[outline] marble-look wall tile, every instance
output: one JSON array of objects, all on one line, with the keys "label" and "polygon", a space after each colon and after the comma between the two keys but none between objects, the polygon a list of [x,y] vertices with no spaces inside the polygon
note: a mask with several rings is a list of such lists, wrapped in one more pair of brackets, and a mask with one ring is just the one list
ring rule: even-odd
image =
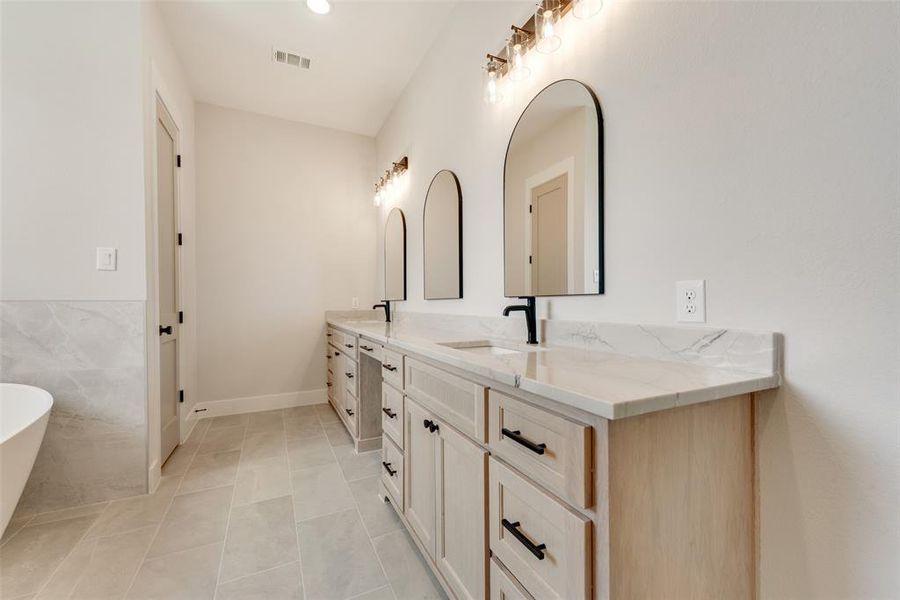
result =
[{"label": "marble-look wall tile", "polygon": [[144,342],[144,303],[124,301],[0,301],[0,381],[30,384],[46,389],[53,395],[54,404],[44,441],[19,505],[18,514],[47,511],[144,493],[146,488],[147,379]]}]

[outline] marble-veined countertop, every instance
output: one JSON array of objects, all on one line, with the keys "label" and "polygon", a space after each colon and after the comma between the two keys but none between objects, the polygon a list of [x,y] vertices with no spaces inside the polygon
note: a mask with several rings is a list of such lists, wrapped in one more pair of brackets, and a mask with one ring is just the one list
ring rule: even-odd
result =
[{"label": "marble-veined countertop", "polygon": [[[462,327],[456,332],[418,322],[385,323],[373,320],[331,316],[327,320],[330,325],[368,338],[403,352],[428,358],[478,376],[527,391],[560,403],[609,419],[615,419],[774,388],[780,386],[780,374],[773,368],[770,372],[745,370],[673,360],[664,360],[550,343],[534,346],[505,338],[501,339],[476,335]],[[441,344],[461,342],[489,343],[515,352],[497,356],[483,351],[473,352]],[[779,336],[772,334],[771,353],[777,353]],[[699,337],[704,330],[694,329]],[[770,364],[778,364],[774,357]]]}]

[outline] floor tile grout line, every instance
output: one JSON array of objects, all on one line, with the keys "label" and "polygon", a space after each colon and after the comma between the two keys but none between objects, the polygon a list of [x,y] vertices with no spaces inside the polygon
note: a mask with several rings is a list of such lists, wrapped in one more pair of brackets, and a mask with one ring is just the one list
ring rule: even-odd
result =
[{"label": "floor tile grout line", "polygon": [[27,521],[7,539],[0,542],[0,549],[1,549],[8,544],[10,540],[11,540],[30,524],[39,514],[34,514],[27,518]]},{"label": "floor tile grout line", "polygon": [[199,454],[199,450],[200,446],[205,439],[210,430],[210,425],[206,429],[203,433],[202,439],[198,440],[198,444],[192,455],[188,464],[182,473],[178,476],[178,482],[165,510],[156,526],[156,529],[134,573],[123,597],[126,598],[133,588],[139,574],[144,565],[147,561],[147,557],[154,543],[167,516],[173,505],[179,489],[188,471],[193,464]]},{"label": "floor tile grout line", "polygon": [[[44,590],[48,586],[64,563],[66,562],[75,550],[84,540],[90,530],[94,525],[97,519],[99,519],[108,507],[110,503],[107,503],[103,510],[95,516],[95,518],[69,550],[63,558],[52,571],[46,580],[33,595],[36,599]],[[81,578],[80,576],[77,581],[80,582]],[[76,519],[80,517],[72,517]]]},{"label": "floor tile grout line", "polygon": [[215,586],[213,593],[213,600],[214,600],[218,594],[219,586],[221,579],[222,568],[224,560],[224,556],[228,539],[228,531],[230,526],[237,486],[237,476],[243,456],[243,446],[247,436],[247,424],[245,424],[241,443],[240,453],[238,459],[238,463],[235,469],[235,473],[232,491],[232,495],[229,503],[228,512],[226,519],[224,535],[222,542],[222,547],[220,553]]},{"label": "floor tile grout line", "polygon": [[[390,587],[392,593],[395,598],[397,596],[380,556],[379,555],[372,539],[365,525],[358,503],[350,490],[351,495],[357,515],[367,538],[371,549],[382,572],[386,585]],[[331,444],[329,439],[329,443],[333,455],[343,478],[349,489],[349,482],[344,474],[339,462],[337,455],[334,451],[335,446]],[[374,591],[383,587],[383,585],[371,589],[356,595],[357,596]],[[356,453],[355,444],[352,452]]]},{"label": "floor tile grout line", "polygon": [[[299,523],[296,519],[296,514],[294,502],[294,490],[291,466],[290,455],[288,452],[288,472],[289,484],[291,491],[291,506],[292,516],[294,520],[293,525],[295,537],[295,542],[297,547],[298,567],[300,576],[301,596],[305,600],[307,595],[307,588],[303,572],[303,564],[302,551],[300,543],[299,527]],[[317,421],[321,429],[321,423],[317,414],[314,413]],[[286,424],[285,426],[285,434],[286,432]]]}]

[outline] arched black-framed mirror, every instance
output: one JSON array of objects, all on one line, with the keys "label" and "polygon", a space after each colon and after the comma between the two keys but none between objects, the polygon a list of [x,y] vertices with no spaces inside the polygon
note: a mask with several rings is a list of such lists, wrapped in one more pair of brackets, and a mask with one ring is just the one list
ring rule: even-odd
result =
[{"label": "arched black-framed mirror", "polygon": [[393,208],[390,212],[385,223],[384,238],[384,300],[393,301],[401,301],[406,300],[406,222],[404,212],[399,208]]},{"label": "arched black-framed mirror", "polygon": [[598,99],[589,87],[578,81],[567,79],[551,83],[533,98],[521,115],[511,135],[504,164],[504,295],[510,297],[585,295],[604,293],[603,218],[603,133],[602,114]]},{"label": "arched black-framed mirror", "polygon": [[433,177],[427,192],[423,212],[423,237],[424,297],[428,300],[462,298],[463,292],[462,237],[462,194],[457,176],[451,170],[441,170]]}]

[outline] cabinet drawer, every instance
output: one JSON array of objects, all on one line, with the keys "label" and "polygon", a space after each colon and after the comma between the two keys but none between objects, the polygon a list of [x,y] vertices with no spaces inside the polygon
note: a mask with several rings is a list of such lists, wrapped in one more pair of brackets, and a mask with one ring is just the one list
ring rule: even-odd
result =
[{"label": "cabinet drawer", "polygon": [[558,598],[573,600],[589,597],[591,584],[590,575],[591,554],[590,547],[591,532],[589,520],[547,494],[492,456],[490,462],[490,548],[493,553],[532,596],[539,598]]},{"label": "cabinet drawer", "polygon": [[388,349],[384,347],[382,361],[382,367],[383,379],[399,390],[403,390],[403,367],[404,359],[403,355]]},{"label": "cabinet drawer", "polygon": [[339,372],[334,375],[342,379],[342,387],[350,391],[353,395],[357,395],[357,364],[354,362],[346,359],[346,357],[339,362]]},{"label": "cabinet drawer", "polygon": [[357,437],[359,404],[357,397],[348,389],[345,391],[344,402],[342,409],[343,416],[353,437]]},{"label": "cabinet drawer", "polygon": [[491,600],[533,600],[532,596],[520,585],[499,562],[496,558],[492,558],[490,566],[490,596]]},{"label": "cabinet drawer", "polygon": [[382,480],[395,506],[402,512],[404,508],[403,505],[404,466],[402,453],[388,436],[383,435],[382,444]]},{"label": "cabinet drawer", "polygon": [[404,417],[403,404],[403,394],[388,385],[382,385],[382,407],[381,411],[382,419],[382,430],[386,434],[396,443],[398,447],[403,448],[403,421]]},{"label": "cabinet drawer", "polygon": [[327,343],[337,347],[340,345],[340,333],[332,327],[326,327],[326,339]]},{"label": "cabinet drawer", "polygon": [[489,390],[489,426],[488,443],[493,452],[551,491],[581,507],[590,507],[592,498],[591,460],[592,428],[520,401],[494,390]]},{"label": "cabinet drawer", "polygon": [[326,383],[327,395],[330,400],[333,399],[334,393],[334,376],[330,369],[327,373],[327,379]]},{"label": "cabinet drawer", "polygon": [[484,387],[407,356],[404,365],[405,392],[437,415],[464,433],[480,441],[486,441],[486,407]]},{"label": "cabinet drawer", "polygon": [[379,344],[364,338],[359,338],[358,343],[358,349],[360,354],[366,354],[381,362],[383,357],[383,346]]},{"label": "cabinet drawer", "polygon": [[355,335],[335,330],[336,337],[332,337],[332,340],[339,339],[338,347],[343,351],[345,355],[349,357],[353,360],[357,360],[357,338]]}]

